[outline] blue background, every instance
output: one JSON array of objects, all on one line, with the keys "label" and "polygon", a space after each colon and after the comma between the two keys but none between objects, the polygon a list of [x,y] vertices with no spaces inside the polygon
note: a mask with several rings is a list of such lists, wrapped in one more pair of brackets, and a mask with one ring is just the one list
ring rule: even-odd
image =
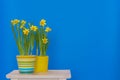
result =
[{"label": "blue background", "polygon": [[5,75],[9,72],[17,68],[16,55],[18,55],[18,51],[13,36],[10,25],[10,20],[15,18],[20,19],[24,19],[28,21],[33,21],[37,25],[39,24],[39,20],[43,18],[47,20],[47,24],[51,27],[52,27],[52,31],[49,35],[49,38],[51,42],[49,46],[49,48],[47,52],[50,58],[49,65],[49,69],[70,69],[72,73],[72,78],[69,80],[120,80],[120,4],[119,6],[120,2],[119,0],[0,0],[0,80],[6,80]]}]

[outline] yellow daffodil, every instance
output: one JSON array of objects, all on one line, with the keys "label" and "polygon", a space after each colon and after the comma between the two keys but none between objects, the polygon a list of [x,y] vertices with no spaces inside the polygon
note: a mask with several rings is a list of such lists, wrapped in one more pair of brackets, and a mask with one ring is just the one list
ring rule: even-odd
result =
[{"label": "yellow daffodil", "polygon": [[28,35],[29,33],[29,29],[24,29],[23,31],[24,35]]},{"label": "yellow daffodil", "polygon": [[48,43],[48,39],[47,38],[43,38],[42,40],[44,44],[47,44]]},{"label": "yellow daffodil", "polygon": [[31,30],[36,31],[38,29],[37,26],[33,26],[33,24],[30,28]]},{"label": "yellow daffodil", "polygon": [[43,19],[40,21],[40,24],[43,28],[46,24],[46,21],[47,20]]},{"label": "yellow daffodil", "polygon": [[52,31],[51,30],[51,28],[47,27],[46,27],[45,31],[48,32]]},{"label": "yellow daffodil", "polygon": [[20,21],[21,20],[15,19],[13,20],[11,20],[12,25],[18,24]]},{"label": "yellow daffodil", "polygon": [[25,19],[24,21],[23,19],[21,22],[21,25],[25,25],[26,23]]},{"label": "yellow daffodil", "polygon": [[26,23],[26,21],[24,20],[21,21],[21,26],[20,27],[21,29],[24,28],[24,27]]},{"label": "yellow daffodil", "polygon": [[24,26],[21,25],[20,28],[22,29]]}]

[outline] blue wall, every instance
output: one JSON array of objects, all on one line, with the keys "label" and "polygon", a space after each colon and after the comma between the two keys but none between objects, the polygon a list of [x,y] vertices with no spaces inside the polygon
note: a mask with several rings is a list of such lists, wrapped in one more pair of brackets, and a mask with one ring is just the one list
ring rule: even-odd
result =
[{"label": "blue wall", "polygon": [[49,48],[47,52],[50,57],[49,65],[49,69],[71,69],[72,74],[72,78],[69,80],[120,80],[120,26],[120,8],[119,4],[120,2],[116,0],[1,0],[0,3],[0,46],[0,64],[0,80],[6,80],[5,75],[9,72],[17,68],[16,55],[18,55],[18,51],[14,40],[10,25],[10,20],[16,18],[20,19],[24,19],[28,21],[34,21],[36,25],[40,22],[38,21],[43,18],[47,20],[47,22],[52,29],[52,31],[49,35],[51,42],[49,46]]}]

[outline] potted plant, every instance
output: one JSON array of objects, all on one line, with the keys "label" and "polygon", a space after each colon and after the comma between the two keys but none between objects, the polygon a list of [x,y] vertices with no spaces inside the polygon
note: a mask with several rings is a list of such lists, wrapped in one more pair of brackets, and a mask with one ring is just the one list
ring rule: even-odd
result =
[{"label": "potted plant", "polygon": [[39,30],[36,31],[36,44],[39,44],[37,45],[36,45],[37,51],[39,47],[40,53],[39,55],[37,52],[36,61],[35,68],[35,72],[39,73],[40,72],[47,72],[48,70],[48,60],[49,58],[46,53],[48,46],[49,42],[48,37],[48,32],[52,31],[51,30],[51,28],[46,26],[46,20],[42,19],[40,22],[40,26]]},{"label": "potted plant", "polygon": [[18,66],[20,74],[21,73],[33,73],[34,71],[34,66],[36,58],[33,54],[32,56],[32,53],[34,46],[35,33],[38,29],[37,26],[36,26],[29,24],[27,25],[29,26],[26,26],[26,22],[25,20],[21,20],[21,21],[17,19],[13,19],[15,20],[11,20],[12,31],[14,36],[15,42],[16,40],[17,48],[18,46],[19,55],[15,56],[17,57]]}]

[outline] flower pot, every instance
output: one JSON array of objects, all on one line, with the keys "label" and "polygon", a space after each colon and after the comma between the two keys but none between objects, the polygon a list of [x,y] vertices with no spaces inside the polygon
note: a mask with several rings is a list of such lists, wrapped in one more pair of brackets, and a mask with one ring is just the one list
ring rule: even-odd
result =
[{"label": "flower pot", "polygon": [[33,73],[34,72],[34,68],[36,57],[31,55],[29,56],[17,56],[17,59],[19,71],[21,73]]},{"label": "flower pot", "polygon": [[49,57],[47,56],[37,56],[36,58],[35,69],[35,73],[43,72],[47,72],[48,70],[48,61]]}]

